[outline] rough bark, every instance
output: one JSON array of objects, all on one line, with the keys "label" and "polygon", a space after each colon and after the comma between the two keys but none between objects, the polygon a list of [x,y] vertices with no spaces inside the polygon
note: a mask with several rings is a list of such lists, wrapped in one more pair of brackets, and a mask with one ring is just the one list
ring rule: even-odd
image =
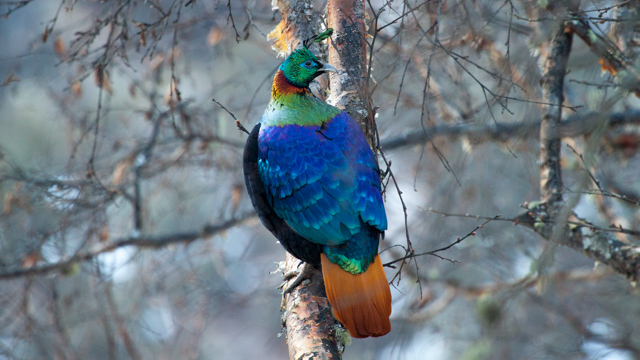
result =
[{"label": "rough bark", "polygon": [[297,49],[302,41],[319,33],[321,20],[314,11],[312,0],[273,0],[272,4],[274,8],[279,10],[282,16],[282,20],[272,32],[268,35],[268,39],[273,40],[273,47],[279,56],[284,57],[288,56],[292,51]]},{"label": "rough bark", "polygon": [[562,201],[562,183],[560,163],[561,149],[561,138],[558,131],[561,123],[564,98],[564,77],[566,72],[567,62],[571,48],[572,35],[564,31],[564,26],[560,25],[553,35],[551,42],[552,48],[544,66],[544,74],[541,81],[543,100],[546,104],[540,128],[540,190],[543,201],[556,203]]},{"label": "rough bark", "polygon": [[545,239],[571,248],[598,262],[611,267],[616,271],[626,276],[630,281],[637,282],[640,278],[640,246],[626,244],[618,240],[612,232],[596,229],[586,226],[562,224],[555,225],[549,213],[547,204],[537,203],[526,212],[518,217],[518,223],[532,229]]},{"label": "rough bark", "polygon": [[[327,301],[321,272],[315,270],[310,279],[303,282],[286,295],[283,323],[286,329],[290,360],[319,359],[326,359],[341,360],[345,345],[344,340],[340,336],[342,332],[331,312],[331,307]],[[274,1],[282,15],[282,21],[270,35],[270,38],[275,38],[274,48],[280,54],[286,56],[292,51],[298,48],[301,41],[321,32],[319,19],[313,9],[311,0],[279,0]],[[288,253],[284,273],[299,270],[300,262]],[[317,54],[318,47],[314,46],[310,49]]]},{"label": "rough bark", "polygon": [[[339,338],[339,334],[347,334],[338,325],[332,314],[330,306],[326,297],[322,275],[319,271],[314,271],[311,279],[305,280],[287,296],[284,323],[286,330],[290,360],[339,360],[344,350],[344,341]],[[287,258],[285,268],[289,270],[298,268],[302,262],[287,253]]]},{"label": "rough bark", "polygon": [[375,133],[375,125],[373,118],[366,88],[366,76],[367,48],[365,38],[365,7],[363,0],[329,0],[327,7],[327,22],[329,27],[334,29],[334,35],[329,43],[328,57],[330,63],[338,70],[339,74],[331,74],[331,93],[328,102],[348,113],[359,123],[365,134],[370,145],[374,145]]}]

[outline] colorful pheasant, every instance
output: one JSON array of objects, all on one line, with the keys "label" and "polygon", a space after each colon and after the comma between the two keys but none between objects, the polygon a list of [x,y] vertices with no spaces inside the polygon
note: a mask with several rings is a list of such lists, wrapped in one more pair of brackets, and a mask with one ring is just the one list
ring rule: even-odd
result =
[{"label": "colorful pheasant", "polygon": [[244,152],[244,169],[246,185],[254,207],[263,223],[292,255],[316,267],[321,265],[327,296],[337,319],[343,323],[353,337],[380,336],[390,332],[391,294],[378,252],[379,239],[388,226],[383,203],[377,162],[358,124],[346,113],[316,98],[309,89],[310,81],[325,72],[337,70],[330,65],[321,63],[306,47],[311,44],[327,38],[333,33],[330,29],[317,37],[305,42],[302,48],[292,53],[282,64],[274,77],[270,103],[248,138]]}]

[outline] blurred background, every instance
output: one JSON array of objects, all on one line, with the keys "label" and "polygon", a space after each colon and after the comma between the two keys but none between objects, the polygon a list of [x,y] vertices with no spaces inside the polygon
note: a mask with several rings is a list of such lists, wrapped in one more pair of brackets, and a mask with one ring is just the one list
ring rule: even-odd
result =
[{"label": "blurred background", "polygon": [[[0,2],[0,320],[0,359],[282,359],[288,356],[281,323],[278,262],[285,260],[284,250],[257,219],[245,190],[241,165],[245,134],[238,130],[230,112],[249,130],[258,121],[270,97],[270,81],[280,62],[266,37],[282,18],[268,0],[198,1],[175,0],[121,1],[27,0]],[[402,268],[387,268],[393,295],[392,333],[377,339],[355,340],[345,351],[343,359],[640,359],[640,303],[636,284],[579,252],[547,240],[511,220],[523,212],[522,205],[540,199],[539,134],[534,125],[542,119],[540,79],[555,20],[581,18],[601,40],[618,47],[636,72],[640,29],[638,1],[581,1],[576,12],[567,11],[563,2],[466,0],[453,1],[373,0],[366,2],[373,59],[374,103],[381,148],[396,179],[384,178],[389,228],[381,245],[383,261],[390,262],[403,256],[408,234],[417,254],[439,249],[473,233],[446,251],[414,258]],[[565,83],[565,119],[576,122],[576,134],[564,139],[561,162],[567,202],[578,218],[602,227],[639,228],[640,169],[637,83],[620,81],[621,75],[603,65],[588,44],[574,36]],[[582,137],[581,119],[591,114],[628,116],[619,126],[602,126]],[[637,246],[639,236],[613,232],[620,241]],[[326,1],[309,1],[318,17],[323,17]],[[497,214],[502,218],[475,228]]]}]

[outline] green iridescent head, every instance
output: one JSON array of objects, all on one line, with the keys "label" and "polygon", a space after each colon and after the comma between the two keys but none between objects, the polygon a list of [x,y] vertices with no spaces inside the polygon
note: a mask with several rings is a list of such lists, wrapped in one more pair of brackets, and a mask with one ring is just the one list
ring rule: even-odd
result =
[{"label": "green iridescent head", "polygon": [[329,29],[321,34],[311,39],[304,41],[302,48],[293,52],[281,65],[278,69],[282,70],[288,82],[293,85],[299,87],[308,87],[313,79],[325,72],[338,72],[333,66],[320,62],[314,54],[308,50],[308,46],[312,45],[313,43],[321,41],[331,36],[333,30]]}]

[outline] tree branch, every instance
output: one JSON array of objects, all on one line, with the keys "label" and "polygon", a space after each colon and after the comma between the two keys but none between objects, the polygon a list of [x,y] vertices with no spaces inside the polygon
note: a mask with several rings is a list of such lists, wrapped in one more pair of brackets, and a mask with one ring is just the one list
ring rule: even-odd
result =
[{"label": "tree branch", "polygon": [[[546,240],[555,242],[581,252],[588,257],[609,266],[618,272],[624,275],[630,280],[635,282],[640,280],[640,246],[630,245],[623,243],[616,238],[614,232],[600,230],[592,227],[574,225],[558,224],[551,222],[547,204],[537,202],[525,213],[516,218],[517,223],[532,229]],[[559,229],[560,235],[553,233]]]},{"label": "tree branch", "polygon": [[[557,132],[561,117],[562,107],[548,106],[541,123],[540,136],[541,145],[540,156],[541,161],[540,182],[542,202],[533,204],[526,213],[517,217],[524,225],[530,227],[548,241],[568,246],[591,258],[610,266],[633,281],[637,281],[640,275],[640,247],[624,244],[614,237],[612,233],[585,227],[567,225],[567,221],[572,216],[570,207],[562,200],[562,183],[560,171],[560,146],[561,138]],[[545,63],[544,74],[542,79],[543,101],[561,105],[564,98],[563,82],[570,50],[572,33],[565,32],[564,25],[560,25],[552,37],[552,49]]]},{"label": "tree branch", "polygon": [[[465,136],[471,136],[474,142],[501,141],[506,138],[522,138],[531,137],[540,133],[541,121],[530,121],[525,120],[515,123],[501,123],[486,125],[453,124],[438,125],[427,127],[427,132],[432,138],[441,137],[446,137],[450,140]],[[602,126],[603,119],[607,120],[609,128],[632,124],[640,124],[640,110],[631,110],[624,112],[606,114],[599,112],[591,112],[584,114],[574,114],[569,116],[564,120],[555,125],[555,131],[560,138],[570,138],[588,134]],[[381,141],[381,146],[385,151],[423,143],[429,140],[424,131],[419,130],[401,136]]]},{"label": "tree branch", "polygon": [[[287,339],[289,350],[289,360],[306,359],[340,360],[344,349],[344,343],[337,336],[337,320],[334,318],[324,290],[324,283],[321,272],[315,270],[310,280],[306,280],[292,290],[286,299],[286,311],[283,324],[286,328]],[[295,258],[287,252],[285,270],[298,269],[301,265],[301,261]]]},{"label": "tree branch", "polygon": [[566,30],[575,34],[581,38],[590,49],[593,54],[600,58],[600,62],[602,69],[608,71],[613,75],[617,77],[620,82],[627,90],[634,91],[636,95],[640,95],[640,74],[630,61],[626,59],[621,50],[608,38],[596,33],[591,27],[586,19],[580,18],[566,22]]},{"label": "tree branch", "polygon": [[54,263],[0,272],[0,280],[16,278],[25,276],[42,275],[54,272],[64,272],[78,263],[90,260],[95,258],[101,254],[107,253],[126,246],[135,246],[139,248],[153,248],[155,249],[165,247],[171,244],[182,243],[189,243],[196,240],[209,237],[227,230],[249,219],[257,217],[255,212],[251,211],[238,217],[216,225],[206,225],[200,231],[177,233],[164,235],[136,237],[132,236],[119,239],[95,249],[84,252],[79,252],[67,259]]},{"label": "tree branch", "polygon": [[551,39],[551,51],[545,62],[544,69],[544,74],[541,80],[543,102],[554,105],[545,105],[540,130],[540,187],[542,200],[550,203],[558,203],[562,201],[562,182],[560,161],[561,151],[561,138],[558,134],[557,129],[561,123],[562,113],[562,105],[564,101],[564,79],[567,69],[567,64],[572,42],[572,34],[566,33],[562,24],[557,26],[557,28]]}]

